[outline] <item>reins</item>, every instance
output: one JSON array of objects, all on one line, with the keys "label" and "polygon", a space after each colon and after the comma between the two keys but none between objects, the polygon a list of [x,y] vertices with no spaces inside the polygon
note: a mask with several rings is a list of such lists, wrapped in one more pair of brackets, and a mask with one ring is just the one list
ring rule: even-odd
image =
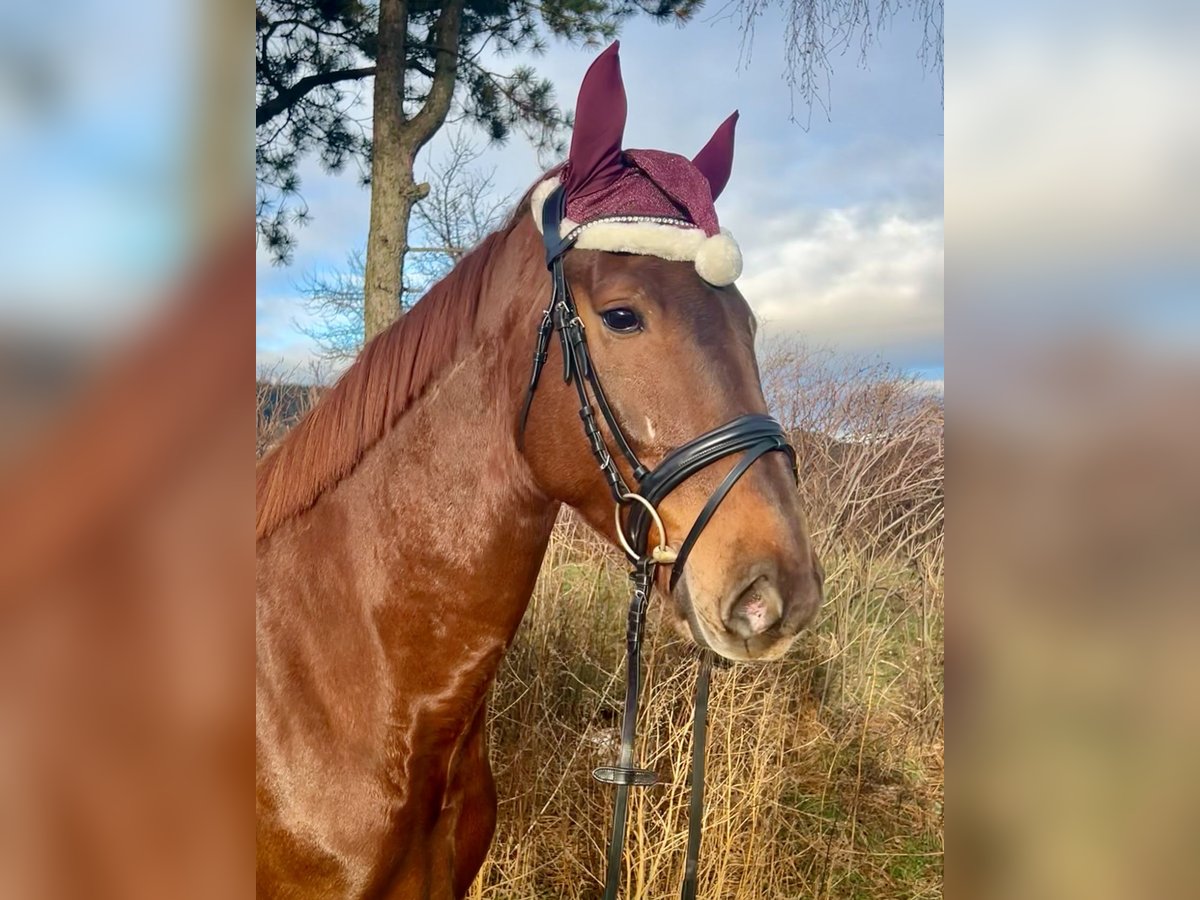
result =
[{"label": "reins", "polygon": [[[584,432],[616,503],[617,534],[631,564],[632,593],[627,622],[627,676],[619,758],[615,765],[596,768],[592,776],[617,788],[607,862],[604,900],[617,900],[630,788],[656,784],[656,773],[634,765],[635,735],[641,676],[641,647],[645,617],[658,565],[672,565],[669,587],[673,590],[695,543],[725,497],[754,462],[773,450],[787,453],[795,476],[796,456],[780,425],[767,414],[747,414],[705,433],[672,451],[652,470],[642,464],[626,438],[605,395],[590,358],[585,331],[563,271],[563,257],[573,244],[577,234],[560,234],[565,211],[565,189],[560,185],[545,201],[542,211],[543,236],[553,292],[538,329],[531,378],[520,422],[524,428],[554,332],[559,335],[564,365],[563,378],[576,386]],[[697,869],[702,823],[707,709],[711,670],[716,659],[711,650],[701,651],[694,702],[689,829],[681,898],[695,900],[697,888]],[[670,547],[656,505],[694,473],[738,452],[743,454],[708,500],[677,552]],[[619,451],[629,464],[638,490],[631,490],[611,454],[599,425],[592,397]],[[658,528],[659,544],[648,550],[651,524]],[[629,508],[624,525],[620,515],[622,507]]]}]

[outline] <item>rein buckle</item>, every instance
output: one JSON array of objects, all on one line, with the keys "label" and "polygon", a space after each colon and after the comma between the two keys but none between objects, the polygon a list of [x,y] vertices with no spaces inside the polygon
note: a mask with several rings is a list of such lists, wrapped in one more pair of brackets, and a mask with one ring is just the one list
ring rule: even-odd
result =
[{"label": "rein buckle", "polygon": [[597,781],[615,785],[624,785],[645,787],[657,784],[658,780],[657,775],[653,770],[636,768],[631,766],[604,766],[594,769],[592,775]]}]

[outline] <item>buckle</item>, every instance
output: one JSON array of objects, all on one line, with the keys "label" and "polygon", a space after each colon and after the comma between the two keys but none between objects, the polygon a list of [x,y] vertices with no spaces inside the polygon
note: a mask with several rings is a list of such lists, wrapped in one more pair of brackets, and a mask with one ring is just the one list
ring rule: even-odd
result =
[{"label": "buckle", "polygon": [[617,785],[644,786],[652,786],[658,783],[657,774],[652,770],[621,766],[603,766],[593,770],[593,777],[600,782]]}]

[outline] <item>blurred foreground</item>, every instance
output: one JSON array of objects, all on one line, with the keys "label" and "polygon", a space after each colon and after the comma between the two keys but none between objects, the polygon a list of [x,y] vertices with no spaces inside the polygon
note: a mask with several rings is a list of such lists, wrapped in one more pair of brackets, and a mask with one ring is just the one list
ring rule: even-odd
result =
[{"label": "blurred foreground", "polygon": [[1196,896],[1200,739],[1200,602],[1200,189],[1194,166],[1200,152],[1200,110],[1186,86],[1200,79],[1200,11],[1195,5],[1158,0],[1147,4],[1020,3],[993,12],[965,6],[949,36],[957,61],[947,79],[948,360],[950,537],[949,722],[951,796],[948,883],[954,897],[1103,899]]},{"label": "blurred foreground", "polygon": [[247,896],[253,892],[253,822],[248,811],[252,764],[253,493],[251,403],[253,252],[248,225],[250,120],[230,96],[250,95],[250,54],[237,49],[251,19],[233,3],[97,3],[83,0],[64,7],[9,3],[0,10],[0,487],[0,898],[201,898]]},{"label": "blurred foreground", "polygon": [[249,244],[236,236],[197,262],[153,326],[87,384],[77,386],[67,408],[10,448],[0,483],[0,897],[227,897],[252,881],[253,822],[245,815],[251,772],[252,675],[253,483],[249,390],[242,373],[250,358],[232,339],[249,323],[243,293],[253,274]]}]

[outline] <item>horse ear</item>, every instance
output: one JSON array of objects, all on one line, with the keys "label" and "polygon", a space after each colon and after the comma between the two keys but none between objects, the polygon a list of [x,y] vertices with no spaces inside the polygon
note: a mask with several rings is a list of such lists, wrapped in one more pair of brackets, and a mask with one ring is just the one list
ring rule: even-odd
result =
[{"label": "horse ear", "polygon": [[735,110],[716,130],[706,145],[692,160],[693,164],[709,182],[711,198],[715,201],[725,187],[731,174],[733,155],[735,127],[740,114]]},{"label": "horse ear", "polygon": [[576,106],[569,158],[569,167],[566,180],[568,193],[577,193],[582,189],[587,193],[608,186],[619,176],[623,167],[621,148],[627,112],[626,98],[622,80],[618,52],[620,43],[615,41],[590,65],[581,85]]}]

